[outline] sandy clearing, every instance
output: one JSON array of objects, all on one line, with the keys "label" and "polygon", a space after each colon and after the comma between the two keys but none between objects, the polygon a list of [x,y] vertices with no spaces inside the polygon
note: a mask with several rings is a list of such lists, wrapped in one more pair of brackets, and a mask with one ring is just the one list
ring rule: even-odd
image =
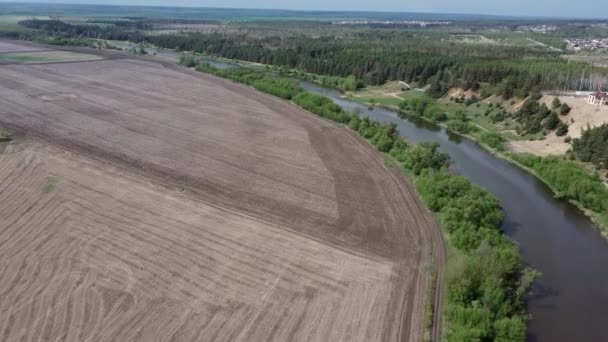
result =
[{"label": "sandy clearing", "polygon": [[[559,115],[560,119],[569,125],[569,130],[568,137],[577,138],[581,136],[581,132],[588,127],[598,126],[608,122],[608,107],[602,106],[592,105],[586,102],[586,98],[582,97],[566,96],[560,96],[559,98],[563,103],[567,103],[572,109],[570,113],[565,116]],[[553,132],[543,140],[533,141],[515,141],[509,142],[509,146],[515,151],[520,152],[525,152],[543,156],[548,155],[563,155],[571,148],[570,144],[564,141],[565,137],[557,137]],[[546,95],[539,101],[546,104],[550,108],[555,96]]]},{"label": "sandy clearing", "polygon": [[[126,58],[82,63],[0,66],[0,124],[55,147],[30,142],[8,147],[0,157],[0,214],[9,219],[0,222],[0,252],[3,269],[0,290],[9,299],[1,303],[5,318],[0,323],[6,341],[16,339],[82,341],[88,337],[96,341],[136,340],[179,341],[212,340],[421,341],[425,282],[424,267],[431,263],[430,252],[437,227],[400,171],[387,167],[380,155],[351,131],[304,112],[287,103],[221,79],[161,63]],[[58,186],[47,194],[43,191],[50,180]],[[22,280],[27,286],[13,286]]]}]

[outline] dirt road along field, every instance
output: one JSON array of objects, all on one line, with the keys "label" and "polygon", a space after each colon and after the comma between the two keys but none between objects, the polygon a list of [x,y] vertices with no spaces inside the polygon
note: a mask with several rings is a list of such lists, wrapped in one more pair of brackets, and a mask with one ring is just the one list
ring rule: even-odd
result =
[{"label": "dirt road along field", "polygon": [[388,166],[372,147],[349,130],[302,111],[285,102],[225,80],[150,61],[126,58],[73,63],[0,66],[0,125],[32,139],[6,147],[0,155],[0,303],[0,341],[18,341],[421,341],[427,266],[431,264],[431,250],[438,228],[419,200],[408,180],[397,170]]}]

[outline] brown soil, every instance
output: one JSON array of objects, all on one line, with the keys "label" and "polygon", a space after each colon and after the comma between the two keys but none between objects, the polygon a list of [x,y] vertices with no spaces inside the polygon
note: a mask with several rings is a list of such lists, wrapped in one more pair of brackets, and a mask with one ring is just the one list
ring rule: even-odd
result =
[{"label": "brown soil", "polygon": [[0,66],[0,125],[38,141],[8,146],[0,156],[0,267],[1,340],[124,341],[197,341],[201,340],[280,341],[421,341],[426,274],[424,268],[432,263],[432,244],[439,248],[438,228],[417,197],[410,182],[353,132],[300,110],[290,104],[219,78],[193,72],[168,64],[119,55],[120,59],[57,64]]}]

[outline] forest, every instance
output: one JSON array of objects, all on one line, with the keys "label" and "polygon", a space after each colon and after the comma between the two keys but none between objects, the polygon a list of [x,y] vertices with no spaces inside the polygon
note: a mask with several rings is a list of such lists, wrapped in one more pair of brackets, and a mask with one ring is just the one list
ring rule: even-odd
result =
[{"label": "forest", "polygon": [[513,96],[526,97],[532,92],[546,89],[607,90],[608,70],[581,63],[571,63],[552,53],[517,47],[467,45],[428,40],[423,37],[408,36],[403,33],[395,34],[375,32],[372,37],[364,33],[348,39],[329,37],[314,38],[304,37],[252,39],[243,35],[201,34],[146,36],[144,40],[155,45],[180,51],[189,51],[228,58],[298,69],[315,74],[346,77],[351,75],[369,85],[379,85],[391,80],[401,80],[409,83],[414,82],[421,85],[434,84],[437,90],[434,95],[441,96],[451,87],[477,90],[486,86],[491,93],[505,95],[507,100]]},{"label": "forest", "polygon": [[356,29],[339,36],[313,36],[298,34],[287,36],[263,35],[252,35],[236,32],[147,34],[138,28],[147,28],[150,21],[134,21],[129,24],[112,25],[72,24],[57,20],[44,20],[32,19],[19,22],[23,26],[39,30],[53,37],[66,38],[90,38],[110,40],[129,40],[136,43],[149,43],[159,47],[285,67],[325,76],[352,77],[368,85],[379,85],[391,80],[399,80],[420,85],[432,84],[432,96],[440,97],[451,87],[476,90],[483,89],[486,93],[500,95],[507,99],[514,96],[525,98],[531,93],[547,89],[608,90],[608,70],[583,63],[569,62],[556,52],[535,47],[499,45],[460,44],[448,39],[446,33],[434,31],[377,29]]}]

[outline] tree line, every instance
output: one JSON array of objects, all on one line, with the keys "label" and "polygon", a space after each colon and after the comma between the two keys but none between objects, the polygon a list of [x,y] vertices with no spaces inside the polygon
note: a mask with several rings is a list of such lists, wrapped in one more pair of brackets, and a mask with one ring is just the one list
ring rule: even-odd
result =
[{"label": "tree line", "polygon": [[507,99],[516,96],[523,98],[534,92],[546,89],[600,90],[608,87],[608,71],[585,63],[573,63],[550,53],[541,53],[507,47],[467,46],[463,44],[438,46],[436,42],[428,42],[412,37],[400,37],[407,42],[400,42],[374,31],[372,36],[358,36],[349,40],[330,37],[313,38],[307,37],[281,37],[252,38],[245,35],[209,34],[165,35],[144,37],[146,41],[158,46],[183,51],[194,51],[200,53],[253,62],[299,69],[316,74],[346,77],[352,75],[366,84],[376,85],[395,80],[417,83],[421,85],[435,84],[436,95],[441,96],[451,87],[477,90],[484,87],[488,93],[500,95]]},{"label": "tree line", "polygon": [[300,35],[252,37],[246,34],[201,33],[146,35],[136,28],[143,23],[100,26],[96,25],[75,25],[56,20],[43,20],[33,19],[20,22],[24,26],[44,31],[53,36],[90,38],[151,43],[159,47],[200,53],[253,62],[287,67],[321,75],[345,77],[352,76],[366,84],[379,85],[391,80],[400,80],[421,85],[434,84],[435,94],[440,95],[453,86],[470,89],[486,88],[486,92],[499,94],[508,99],[513,96],[526,97],[532,92],[546,89],[606,90],[608,86],[608,70],[583,63],[569,62],[553,52],[538,49],[512,46],[459,44],[442,39],[442,33],[410,31],[369,29],[355,32],[343,37],[326,36],[314,37]]}]

